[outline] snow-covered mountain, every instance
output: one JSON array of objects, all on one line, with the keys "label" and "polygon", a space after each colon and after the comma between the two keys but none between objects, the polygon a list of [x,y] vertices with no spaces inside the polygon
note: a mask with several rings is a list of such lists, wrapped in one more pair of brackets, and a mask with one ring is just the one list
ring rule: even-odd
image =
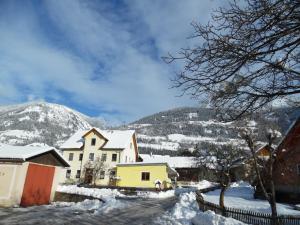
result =
[{"label": "snow-covered mountain", "polygon": [[[246,147],[244,140],[239,135],[238,128],[248,127],[248,128],[256,130],[258,132],[263,132],[266,124],[271,122],[277,125],[275,129],[282,133],[286,130],[290,123],[300,114],[295,112],[295,110],[281,109],[277,109],[272,113],[267,114],[268,122],[264,119],[258,117],[240,122],[219,122],[213,109],[186,107],[161,112],[141,119],[124,127],[126,129],[137,129],[139,147],[141,153],[148,153],[176,155],[185,150],[191,150],[197,145],[201,148],[208,149],[216,145],[234,145],[242,147]],[[265,142],[263,133],[259,135],[261,144]]]},{"label": "snow-covered mountain", "polygon": [[[218,121],[214,111],[206,108],[201,108],[186,107],[166,111],[154,114],[122,127],[122,129],[136,129],[138,136],[138,142],[141,153],[151,153],[178,155],[182,149],[193,149],[197,143],[201,148],[208,148],[214,145],[226,145],[230,144],[243,146],[244,142],[239,136],[236,128],[245,126],[260,131],[266,125],[264,120],[254,118],[243,123],[230,122],[226,123]],[[41,143],[57,147],[79,129],[86,129],[92,126],[103,128],[105,124],[94,118],[89,117],[65,106],[51,103],[41,102],[33,102],[24,104],[4,106],[0,107],[0,143],[16,145],[38,145]],[[282,133],[287,129],[289,125],[296,117],[300,115],[299,110],[277,109],[275,112],[268,114],[269,119],[279,125],[278,130]]]},{"label": "snow-covered mountain", "polygon": [[90,118],[76,111],[62,105],[43,102],[30,102],[32,103],[4,106],[0,107],[0,142],[15,145],[23,145],[40,143],[44,143],[51,146],[58,146],[71,135],[79,129],[86,129],[92,126],[89,123]]}]

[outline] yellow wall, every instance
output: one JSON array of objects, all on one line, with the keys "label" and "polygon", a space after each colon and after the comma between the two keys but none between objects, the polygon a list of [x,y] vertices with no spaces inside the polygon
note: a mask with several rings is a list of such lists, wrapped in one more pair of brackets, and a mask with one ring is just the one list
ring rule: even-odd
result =
[{"label": "yellow wall", "polygon": [[[117,177],[120,178],[117,182],[117,186],[122,187],[126,187],[147,188],[155,188],[155,180],[159,180],[163,183],[165,187],[163,188],[168,188],[171,186],[171,182],[169,178],[168,177],[167,170],[167,166],[165,165],[125,165],[127,166],[118,165],[117,168]],[[141,176],[142,178],[142,172],[150,172],[150,180],[148,181],[142,181]]]}]

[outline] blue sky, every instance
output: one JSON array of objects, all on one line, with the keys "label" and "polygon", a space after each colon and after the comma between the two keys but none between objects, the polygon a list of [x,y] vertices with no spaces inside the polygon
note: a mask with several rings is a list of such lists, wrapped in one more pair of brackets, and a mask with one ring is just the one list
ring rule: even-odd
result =
[{"label": "blue sky", "polygon": [[153,0],[103,1],[65,0],[25,1],[1,0],[0,8],[0,105],[13,104],[36,100],[42,100],[65,105],[90,116],[103,118],[113,124],[133,121],[147,115],[176,107],[195,105],[199,104],[187,96],[178,97],[180,90],[169,88],[173,85],[170,80],[178,68],[174,65],[167,65],[160,59],[169,52],[175,53],[182,47],[193,45],[192,40],[186,38],[193,33],[190,23],[196,21],[206,23],[212,10],[220,5],[220,0]]}]

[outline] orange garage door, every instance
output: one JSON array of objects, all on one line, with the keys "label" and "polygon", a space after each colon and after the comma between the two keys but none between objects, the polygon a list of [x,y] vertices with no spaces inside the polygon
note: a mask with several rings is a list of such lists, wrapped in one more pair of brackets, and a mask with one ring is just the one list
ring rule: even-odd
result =
[{"label": "orange garage door", "polygon": [[38,205],[47,204],[50,202],[50,198],[52,185],[55,169],[55,167],[39,165],[35,164],[29,164],[27,172],[27,174],[25,182],[21,201],[21,206],[25,206]]}]

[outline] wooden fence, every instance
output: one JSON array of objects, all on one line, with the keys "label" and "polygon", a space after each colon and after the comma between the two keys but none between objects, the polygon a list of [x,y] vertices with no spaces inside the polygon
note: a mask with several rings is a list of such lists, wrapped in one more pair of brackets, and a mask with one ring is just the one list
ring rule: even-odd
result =
[{"label": "wooden fence", "polygon": [[[272,223],[271,213],[260,213],[252,211],[238,209],[227,207],[226,206],[224,210],[223,211],[219,205],[205,201],[202,196],[200,192],[197,192],[197,200],[200,210],[205,211],[209,210],[213,211],[218,214],[236,219],[245,223],[256,225],[271,225]],[[300,225],[300,216],[281,215],[276,218],[277,220],[277,224],[282,225]]]}]

